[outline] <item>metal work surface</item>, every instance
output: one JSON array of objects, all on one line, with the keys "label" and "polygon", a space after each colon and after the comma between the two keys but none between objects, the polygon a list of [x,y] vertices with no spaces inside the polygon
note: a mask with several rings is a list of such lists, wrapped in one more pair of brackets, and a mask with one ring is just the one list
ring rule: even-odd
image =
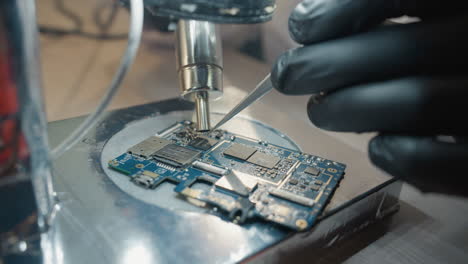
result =
[{"label": "metal work surface", "polygon": [[[399,186],[393,182],[375,180],[372,188],[367,188],[370,182],[362,187],[346,188],[359,182],[360,175],[352,175],[353,169],[346,176],[321,221],[311,231],[295,235],[288,230],[263,222],[256,222],[240,226],[201,212],[199,208],[178,202],[176,197],[168,197],[163,190],[158,194],[139,188],[120,175],[106,174],[108,160],[151,135],[159,128],[164,128],[178,121],[191,118],[192,104],[174,99],[112,112],[79,144],[55,162],[55,183],[61,205],[54,227],[50,234],[55,246],[54,256],[66,263],[229,263],[246,259],[257,260],[263,256],[270,256],[265,249],[275,245],[280,248],[282,244],[290,246],[299,240],[302,247],[309,244],[317,248],[321,248],[354,232],[395,210],[397,203],[393,196],[398,195]],[[293,149],[298,149],[294,142],[276,130],[259,122],[237,117],[224,127],[232,132],[263,140]],[[79,122],[79,118],[51,123],[49,128],[52,144],[56,144]],[[264,253],[254,257],[259,251]],[[215,120],[221,116],[213,115]],[[334,139],[329,137],[330,145]],[[291,123],[285,127],[294,127]],[[165,191],[170,191],[170,184]]]}]

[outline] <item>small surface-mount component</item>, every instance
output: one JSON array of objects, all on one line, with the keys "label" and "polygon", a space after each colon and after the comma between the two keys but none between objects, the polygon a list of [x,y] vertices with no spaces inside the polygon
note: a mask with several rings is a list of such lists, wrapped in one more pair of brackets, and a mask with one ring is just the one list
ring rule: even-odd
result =
[{"label": "small surface-mount component", "polygon": [[200,151],[193,150],[191,149],[174,144],[169,144],[164,147],[152,155],[156,158],[156,159],[164,163],[177,167],[181,167],[187,165],[200,155]]},{"label": "small surface-mount component", "polygon": [[259,151],[257,151],[247,159],[247,163],[248,162],[264,167],[271,169],[275,167],[275,166],[281,159],[278,157],[273,156]]},{"label": "small surface-mount component", "polygon": [[190,146],[197,149],[205,151],[209,150],[212,147],[218,143],[218,140],[207,137],[206,137],[201,136],[196,138],[189,143],[189,147]]},{"label": "small surface-mount component", "polygon": [[207,172],[220,176],[221,176],[227,173],[228,170],[224,168],[219,167],[203,162],[199,161],[195,161],[192,165],[196,168],[201,170]]},{"label": "small surface-mount component", "polygon": [[307,167],[304,171],[305,173],[315,176],[319,175],[320,171],[320,170],[314,167],[308,166],[310,167]]},{"label": "small surface-mount component", "polygon": [[291,192],[285,191],[280,189],[272,188],[269,191],[270,194],[296,203],[310,207],[314,205],[314,200],[311,199],[306,197],[300,196]]},{"label": "small surface-mount component", "polygon": [[204,174],[200,176],[197,179],[198,181],[205,182],[213,184],[217,181],[218,181],[219,178],[211,176],[211,175]]},{"label": "small surface-mount component", "polygon": [[289,182],[290,185],[297,185],[298,184],[298,180],[296,179],[290,179]]},{"label": "small surface-mount component", "polygon": [[143,175],[148,176],[155,179],[156,177],[157,179],[160,175],[156,173],[149,171],[146,170],[142,172]]},{"label": "small surface-mount component", "polygon": [[154,181],[152,177],[143,174],[139,174],[135,176],[134,176],[132,180],[135,184],[143,187],[148,189],[152,187]]},{"label": "small surface-mount component", "polygon": [[320,190],[320,186],[318,185],[311,185],[310,188],[311,190],[316,191]]},{"label": "small surface-mount component", "polygon": [[244,161],[246,160],[254,154],[257,150],[254,148],[250,147],[237,143],[233,143],[229,148],[224,151],[224,155],[225,155],[239,159]]},{"label": "small surface-mount component", "polygon": [[220,130],[215,130],[211,132],[211,135],[215,137],[217,139],[221,139],[223,137],[224,133],[224,131]]},{"label": "small surface-mount component", "polygon": [[167,145],[173,143],[169,140],[162,138],[154,136],[153,136],[149,138],[144,140],[136,145],[130,148],[129,148],[127,152],[133,155],[134,155],[146,158],[150,157],[152,154],[158,151]]},{"label": "small surface-mount component", "polygon": [[179,131],[181,132],[177,132],[175,135],[180,139],[185,139],[187,137],[188,133],[185,131]]},{"label": "small surface-mount component", "polygon": [[322,185],[324,182],[320,180],[316,180],[315,183],[317,185]]}]

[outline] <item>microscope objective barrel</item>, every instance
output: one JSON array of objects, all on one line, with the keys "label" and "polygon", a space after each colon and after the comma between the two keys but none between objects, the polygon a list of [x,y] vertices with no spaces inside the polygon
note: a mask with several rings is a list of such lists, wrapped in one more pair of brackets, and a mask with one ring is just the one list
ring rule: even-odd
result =
[{"label": "microscope objective barrel", "polygon": [[197,124],[197,128],[196,126],[197,131],[206,131],[210,130],[209,106],[209,96],[207,92],[197,92],[195,98],[195,105]]},{"label": "microscope objective barrel", "polygon": [[191,20],[179,20],[177,32],[176,51],[179,82],[182,98],[195,102],[197,122],[197,126],[198,130],[209,130],[210,126],[208,101],[217,99],[222,95],[223,83],[223,69],[221,41],[219,37],[219,33],[215,24],[211,22]]}]

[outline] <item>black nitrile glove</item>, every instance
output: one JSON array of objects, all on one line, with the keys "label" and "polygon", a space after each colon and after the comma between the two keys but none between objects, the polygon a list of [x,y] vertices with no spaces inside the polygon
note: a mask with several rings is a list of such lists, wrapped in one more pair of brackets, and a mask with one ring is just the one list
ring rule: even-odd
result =
[{"label": "black nitrile glove", "polygon": [[[372,162],[392,175],[397,176],[426,192],[437,192],[468,196],[468,84],[468,1],[412,0],[305,0],[295,8],[289,19],[289,27],[292,38],[305,46],[287,52],[279,58],[272,72],[272,81],[280,92],[293,95],[314,94],[308,105],[308,115],[315,125],[326,130],[350,132],[381,132],[369,143],[369,154]],[[385,19],[402,15],[418,16],[422,22],[400,25],[381,25]],[[449,135],[455,137],[442,137],[438,135]]]}]

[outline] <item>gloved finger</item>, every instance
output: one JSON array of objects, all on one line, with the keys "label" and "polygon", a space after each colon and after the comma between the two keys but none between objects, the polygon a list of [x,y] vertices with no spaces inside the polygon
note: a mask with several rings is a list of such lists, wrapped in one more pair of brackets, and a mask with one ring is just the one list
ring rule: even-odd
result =
[{"label": "gloved finger", "polygon": [[425,74],[425,75],[449,72],[465,72],[468,68],[468,35],[465,30],[468,26],[468,20],[458,17],[438,23],[431,22],[391,26],[349,37],[330,41],[291,50],[280,56],[272,70],[272,81],[277,90],[286,94],[304,94],[324,92],[361,83],[397,78],[404,76]]},{"label": "gloved finger", "polygon": [[309,44],[354,34],[360,32],[365,31],[381,23],[386,19],[406,15],[416,16],[427,18],[445,16],[459,14],[467,11],[468,7],[468,2],[460,0],[454,0],[446,2],[442,2],[439,0],[408,0],[404,1],[384,0],[305,0],[298,4],[291,14],[288,23],[291,36],[296,42],[303,44]]},{"label": "gloved finger", "polygon": [[410,77],[387,81],[365,84],[339,90],[324,96],[318,103],[316,98],[309,101],[308,108],[309,117],[314,124],[323,129],[337,131],[351,131],[358,132],[379,131],[400,133],[402,132],[440,134],[451,134],[460,133],[468,135],[468,125],[465,121],[468,93],[468,76],[464,75],[456,76],[422,77]]},{"label": "gloved finger", "polygon": [[379,167],[390,174],[398,177],[425,192],[435,192],[468,196],[468,179],[466,176],[466,163],[468,160],[468,142],[458,142],[452,143],[439,141],[434,137],[426,137],[391,135],[380,135],[370,141],[369,148],[369,155],[372,162]]}]

